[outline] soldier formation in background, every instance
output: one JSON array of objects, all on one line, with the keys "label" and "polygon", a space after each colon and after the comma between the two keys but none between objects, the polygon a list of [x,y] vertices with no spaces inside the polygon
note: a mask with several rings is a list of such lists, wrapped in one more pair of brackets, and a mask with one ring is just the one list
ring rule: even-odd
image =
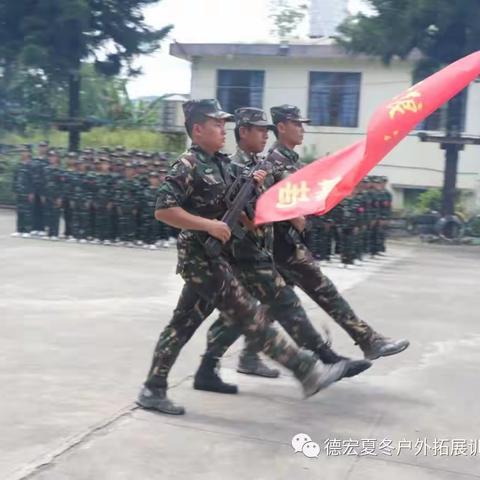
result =
[{"label": "soldier formation in background", "polygon": [[307,242],[317,260],[329,262],[334,254],[339,255],[343,265],[347,266],[360,263],[367,257],[386,254],[386,235],[389,221],[392,211],[392,195],[387,189],[387,177],[381,176],[368,176],[360,183],[352,194],[348,196],[333,209],[325,215],[311,218],[311,225],[307,235]]},{"label": "soldier formation in background", "polygon": [[[159,246],[167,247],[173,243],[178,234],[177,230],[155,220],[153,216],[157,193],[167,171],[169,162],[166,154],[154,154],[136,151],[126,151],[123,147],[82,150],[79,154],[71,152],[62,158],[56,150],[49,149],[47,141],[39,144],[37,157],[33,158],[29,145],[22,148],[20,161],[14,174],[14,190],[17,196],[17,232],[13,235],[25,237],[39,236],[53,240],[64,239],[71,242],[149,247],[153,249]],[[383,176],[368,176],[357,186],[356,190],[336,207],[325,215],[311,218],[306,240],[317,261],[329,262],[333,255],[339,255],[342,264],[347,266],[361,263],[367,257],[382,255],[386,252],[386,233],[392,209],[392,195],[386,188],[387,178]],[[60,218],[64,216],[64,231],[60,233]]]},{"label": "soldier formation in background", "polygon": [[[154,219],[154,209],[158,189],[168,169],[168,154],[154,154],[137,151],[127,151],[121,145],[112,150],[105,148],[97,150],[87,149],[77,153],[71,152],[61,157],[58,151],[50,148],[46,141],[38,145],[38,155],[34,158],[30,146],[22,147],[20,161],[15,171],[13,187],[17,197],[17,227],[14,236],[30,237],[35,236],[53,240],[64,239],[71,242],[111,245],[138,246],[154,249],[159,246],[167,247],[173,243],[178,231]],[[60,221],[63,215],[64,231],[60,233]]]}]

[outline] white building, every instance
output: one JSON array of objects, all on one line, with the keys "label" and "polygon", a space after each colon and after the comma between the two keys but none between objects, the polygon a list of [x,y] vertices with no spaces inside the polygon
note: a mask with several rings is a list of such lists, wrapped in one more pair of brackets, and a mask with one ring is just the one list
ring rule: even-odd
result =
[{"label": "white building", "polygon": [[[272,106],[286,103],[296,105],[313,120],[307,127],[302,155],[318,158],[353,143],[366,134],[369,119],[377,106],[397,95],[412,84],[412,68],[415,57],[407,61],[394,61],[388,68],[378,60],[363,55],[349,56],[330,40],[320,39],[302,43],[252,44],[172,44],[170,50],[171,55],[191,61],[192,67],[191,98],[218,98],[225,110],[231,111],[240,106],[254,106],[269,110]],[[371,173],[388,176],[394,196],[394,207],[399,208],[408,205],[419,192],[432,187],[440,187],[443,181],[444,155],[438,144],[421,143],[415,133],[406,138]],[[457,185],[460,189],[474,191],[480,175],[480,146],[467,146],[460,156]],[[461,121],[464,133],[480,136],[480,83],[474,83],[468,89],[464,115]],[[442,130],[442,113],[430,117],[426,130]],[[227,150],[232,151],[234,144],[233,135],[229,135]]]}]

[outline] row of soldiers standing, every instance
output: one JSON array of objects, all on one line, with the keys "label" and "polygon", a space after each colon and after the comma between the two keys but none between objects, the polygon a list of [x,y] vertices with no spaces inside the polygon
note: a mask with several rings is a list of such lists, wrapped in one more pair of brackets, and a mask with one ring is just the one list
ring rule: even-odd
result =
[{"label": "row of soldiers standing", "polygon": [[[63,166],[59,153],[55,150],[48,149],[48,143],[42,142],[39,146],[38,156],[33,159],[31,148],[25,145],[21,150],[21,159],[14,173],[14,190],[17,196],[17,232],[13,235],[26,237],[33,235],[45,236],[53,240],[64,237],[71,241],[111,244],[154,246],[160,244],[167,247],[177,235],[175,229],[155,220],[153,216],[157,192],[167,170],[167,159],[163,156],[139,152],[128,152],[121,146],[112,151],[105,148],[97,152],[91,149],[84,150],[79,154],[71,152],[66,155]],[[60,236],[60,219],[63,213],[66,231]]]},{"label": "row of soldiers standing", "polygon": [[383,254],[386,250],[386,232],[392,209],[392,195],[386,188],[387,178],[383,176],[368,176],[361,181],[352,194],[348,196],[327,214],[322,216],[312,217],[310,230],[307,234],[307,241],[316,258],[325,261],[330,261],[332,254],[339,254],[344,265],[352,265],[357,261],[362,261],[366,255],[371,257]]}]

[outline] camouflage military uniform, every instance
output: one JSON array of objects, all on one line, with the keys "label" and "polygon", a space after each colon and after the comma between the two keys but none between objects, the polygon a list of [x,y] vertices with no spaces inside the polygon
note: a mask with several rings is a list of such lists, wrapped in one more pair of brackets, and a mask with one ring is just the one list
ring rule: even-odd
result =
[{"label": "camouflage military uniform", "polygon": [[378,235],[377,240],[378,240],[377,249],[380,252],[386,252],[386,233],[388,226],[388,222],[391,217],[392,205],[392,196],[390,192],[386,189],[386,184],[387,180],[386,177],[380,177],[380,183],[383,184],[383,189],[379,193],[379,213],[380,219]]},{"label": "camouflage military uniform", "polygon": [[46,206],[46,224],[48,228],[48,235],[51,237],[59,237],[59,224],[60,220],[63,191],[62,192],[63,180],[62,182],[63,173],[62,169],[57,165],[52,164],[45,168],[45,184]]},{"label": "camouflage military uniform", "polygon": [[139,187],[136,179],[124,177],[119,180],[116,187],[116,193],[117,195],[116,202],[118,206],[118,216],[119,236],[121,241],[130,243],[135,240],[137,225],[138,202],[139,200],[138,195]]},{"label": "camouflage military uniform", "polygon": [[17,219],[17,233],[28,233],[32,230],[33,220],[33,188],[31,174],[31,161],[26,161],[18,164],[14,172],[13,181],[13,189],[16,195]]},{"label": "camouflage military uniform", "polygon": [[[249,295],[236,278],[228,259],[229,254],[226,248],[223,254],[215,258],[210,258],[206,255],[203,244],[207,237],[206,233],[182,231],[178,239],[178,263],[177,272],[182,275],[185,285],[171,321],[161,334],[155,350],[152,365],[145,385],[150,388],[166,387],[167,376],[181,349],[190,338],[204,319],[204,315],[190,316],[193,307],[200,299],[218,309],[234,324],[239,325],[243,333],[256,345],[273,358],[292,370],[299,376],[313,368],[312,357],[305,353],[300,353],[281,333],[272,326],[270,316],[264,306],[258,307],[254,298]],[[180,206],[191,213],[209,218],[220,218],[225,210],[223,199],[231,179],[228,161],[219,154],[210,156],[199,147],[193,146],[177,160],[160,189],[156,209],[161,209]]]},{"label": "camouflage military uniform", "polygon": [[33,217],[33,231],[43,231],[45,228],[45,209],[46,205],[45,190],[45,169],[48,165],[48,161],[44,158],[37,158],[32,161],[31,170],[32,183],[34,192]]},{"label": "camouflage military uniform", "polygon": [[69,178],[69,182],[71,186],[72,231],[72,235],[79,240],[86,240],[88,234],[90,215],[90,205],[89,201],[86,197],[89,185],[86,177],[88,172],[75,171],[70,173]]},{"label": "camouflage military uniform", "polygon": [[96,237],[101,241],[112,240],[112,204],[111,200],[112,188],[112,176],[108,173],[98,173],[96,176],[96,187],[94,199],[95,209],[95,225]]},{"label": "camouflage military uniform", "polygon": [[345,265],[351,265],[354,263],[355,255],[355,241],[357,218],[357,204],[354,195],[349,195],[340,204],[342,215],[340,228],[341,250],[341,262]]},{"label": "camouflage military uniform", "polygon": [[[315,330],[292,287],[288,286],[283,278],[274,266],[272,257],[273,235],[272,225],[265,225],[255,232],[245,231],[243,238],[233,238],[231,244],[233,259],[232,263],[235,274],[242,284],[252,296],[256,298],[263,304],[268,305],[268,311],[271,317],[278,321],[300,347],[304,347],[316,353],[325,343],[320,334]],[[222,356],[241,334],[240,328],[228,328],[231,323],[224,313],[219,318],[210,328],[208,334],[208,342],[206,355],[218,358]],[[253,168],[260,160],[255,156],[250,156],[238,148],[236,153],[231,157],[234,173],[237,177],[244,170]],[[247,349],[251,352],[258,352],[258,347],[247,342]],[[273,183],[273,179],[270,175],[265,182],[266,189]],[[203,316],[208,316],[209,312],[205,311]],[[198,304],[198,312],[203,307]]]},{"label": "camouflage military uniform", "polygon": [[[337,290],[333,283],[322,272],[316,263],[311,252],[305,244],[301,236],[293,227],[290,222],[279,222],[274,224],[274,258],[277,268],[284,277],[302,289],[323,309],[357,342],[365,342],[374,332],[370,326],[357,317],[350,306]],[[271,149],[267,158],[273,166],[275,183],[299,169],[299,158],[296,152],[277,142]]]}]

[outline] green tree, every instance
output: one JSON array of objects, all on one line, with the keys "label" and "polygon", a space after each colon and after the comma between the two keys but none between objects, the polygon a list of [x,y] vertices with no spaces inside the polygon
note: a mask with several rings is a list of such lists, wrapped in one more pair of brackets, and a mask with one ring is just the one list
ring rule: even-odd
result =
[{"label": "green tree", "polygon": [[273,21],[274,27],[272,33],[277,36],[281,41],[295,36],[294,33],[305,17],[307,6],[304,2],[297,0],[270,0],[270,17]]},{"label": "green tree", "polygon": [[[339,29],[338,42],[351,52],[364,53],[380,57],[387,65],[395,56],[405,59],[415,50],[421,52],[421,59],[416,63],[413,74],[415,81],[419,80],[466,55],[480,49],[480,2],[476,0],[371,0],[367,2],[373,7],[374,14],[370,16],[361,13],[348,19]],[[454,208],[459,145],[448,145],[446,149],[446,161],[441,211],[444,215],[453,213]],[[448,134],[460,134],[461,122],[465,91],[449,102],[447,107],[446,124],[445,128]]]},{"label": "green tree", "polygon": [[0,0],[0,65],[3,69],[4,82],[9,84],[14,74],[20,70],[29,71],[37,71],[46,81],[55,84],[62,84],[68,92],[68,120],[65,127],[69,130],[69,143],[72,150],[78,150],[80,139],[80,133],[85,127],[81,114],[80,102],[81,92],[81,71],[82,61],[93,59],[96,71],[108,76],[118,75],[123,69],[127,75],[134,75],[140,72],[133,67],[133,60],[139,55],[148,54],[159,48],[160,42],[173,27],[167,26],[161,29],[152,29],[146,23],[141,9],[159,0],[14,0]]}]

